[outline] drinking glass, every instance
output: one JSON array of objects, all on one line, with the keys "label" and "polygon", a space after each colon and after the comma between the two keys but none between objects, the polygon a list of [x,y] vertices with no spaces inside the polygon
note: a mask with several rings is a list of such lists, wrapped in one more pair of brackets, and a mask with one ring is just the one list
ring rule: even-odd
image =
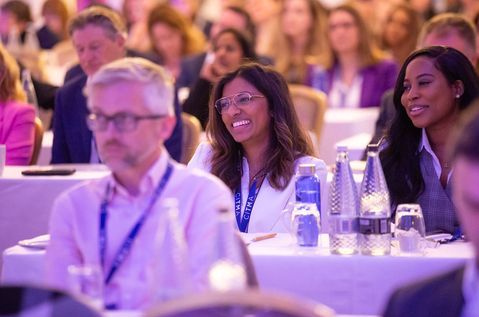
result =
[{"label": "drinking glass", "polygon": [[395,223],[395,236],[399,244],[400,251],[403,253],[422,253],[424,249],[425,225],[421,207],[417,204],[399,204],[396,210]]},{"label": "drinking glass", "polygon": [[2,144],[0,144],[0,178],[3,174],[3,173],[6,163],[6,145]]},{"label": "drinking glass", "polygon": [[101,310],[104,306],[103,295],[103,277],[101,269],[98,265],[82,264],[84,265],[70,265],[68,268],[68,280],[69,288],[73,294],[83,298],[93,306]]}]

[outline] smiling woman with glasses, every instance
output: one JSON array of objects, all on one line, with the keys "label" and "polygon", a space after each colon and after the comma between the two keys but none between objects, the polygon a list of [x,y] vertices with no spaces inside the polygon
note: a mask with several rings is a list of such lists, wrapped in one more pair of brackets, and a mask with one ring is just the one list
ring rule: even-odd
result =
[{"label": "smiling woman with glasses", "polygon": [[295,200],[293,176],[298,163],[312,163],[316,165],[319,174],[325,185],[326,170],[324,162],[311,156],[313,152],[309,138],[299,124],[285,80],[279,73],[270,68],[251,63],[241,66],[238,70],[225,75],[214,88],[210,103],[209,120],[206,132],[209,142],[200,145],[188,166],[206,170],[219,177],[235,194],[235,210],[238,227],[242,232],[285,232],[286,230],[281,219],[281,213],[288,203]]}]

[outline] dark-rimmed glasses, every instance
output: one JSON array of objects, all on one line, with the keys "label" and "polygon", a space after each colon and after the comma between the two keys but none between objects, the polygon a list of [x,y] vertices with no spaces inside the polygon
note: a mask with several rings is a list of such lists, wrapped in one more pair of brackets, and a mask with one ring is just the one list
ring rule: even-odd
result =
[{"label": "dark-rimmed glasses", "polygon": [[264,96],[262,95],[256,95],[252,94],[249,92],[241,92],[239,93],[234,95],[223,97],[217,100],[214,105],[220,115],[223,111],[227,111],[231,105],[232,104],[233,104],[238,107],[242,107],[248,105],[253,98],[264,98]]},{"label": "dark-rimmed glasses", "polygon": [[88,127],[91,131],[98,132],[106,131],[108,127],[109,121],[113,122],[115,129],[120,132],[130,132],[135,130],[137,126],[139,121],[144,120],[153,120],[160,119],[165,117],[165,115],[147,115],[141,116],[126,112],[121,112],[110,116],[98,113],[92,113],[87,116],[86,120]]}]

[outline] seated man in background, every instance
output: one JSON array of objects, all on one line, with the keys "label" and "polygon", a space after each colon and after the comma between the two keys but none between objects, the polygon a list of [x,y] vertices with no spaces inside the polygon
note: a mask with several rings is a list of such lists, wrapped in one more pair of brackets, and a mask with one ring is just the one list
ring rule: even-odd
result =
[{"label": "seated man in background", "polygon": [[[86,124],[85,119],[88,114],[85,97],[82,92],[87,80],[87,76],[91,77],[101,66],[118,59],[125,57],[126,28],[121,17],[113,10],[98,6],[94,6],[78,14],[71,22],[69,31],[73,44],[78,55],[81,67],[86,74],[76,77],[59,89],[57,93],[53,122],[53,129],[54,135],[52,151],[52,163],[97,163],[101,162],[94,139]],[[174,159],[179,160],[181,155],[182,131],[181,120],[177,120],[175,128],[171,136],[164,144]],[[175,115],[180,119],[180,110],[179,105],[175,103]],[[163,103],[162,99],[156,102]],[[121,94],[126,93],[122,90]]]},{"label": "seated man in background", "polygon": [[[476,38],[474,25],[462,15],[453,13],[444,13],[436,16],[427,21],[421,30],[418,40],[417,48],[423,48],[429,46],[442,45],[451,47],[457,49],[467,57],[473,65],[477,64]],[[378,143],[389,129],[392,119],[396,113],[393,101],[393,89],[385,92],[381,100],[381,104],[379,116],[376,122],[374,134],[370,143]],[[366,158],[366,152],[363,157]]]},{"label": "seated man in background", "polygon": [[476,316],[479,311],[479,183],[479,102],[475,101],[474,105],[463,114],[459,125],[460,129],[456,136],[455,144],[453,146],[451,158],[454,170],[453,179],[453,199],[456,206],[457,213],[467,239],[472,243],[475,253],[475,257],[465,265],[446,273],[397,290],[390,299],[385,312],[384,317],[403,316],[413,317],[418,316],[460,316],[465,317]]},{"label": "seated man in background", "polygon": [[[152,305],[152,281],[147,268],[158,269],[151,264],[163,260],[170,255],[159,254],[155,240],[160,217],[165,211],[165,199],[174,198],[178,201],[179,222],[188,247],[188,256],[192,265],[190,270],[194,289],[206,288],[208,270],[215,258],[213,254],[216,241],[213,237],[219,209],[227,209],[232,216],[232,192],[217,178],[202,172],[188,169],[172,160],[163,145],[164,141],[169,138],[175,125],[173,79],[160,66],[140,58],[125,58],[113,62],[103,67],[90,78],[86,87],[89,108],[88,125],[95,135],[99,153],[112,174],[102,179],[87,182],[64,193],[55,202],[50,222],[51,239],[47,252],[47,267],[48,284],[58,288],[65,288],[69,265],[92,265],[102,268],[104,284],[104,301],[107,308],[115,309],[138,309]],[[166,249],[166,253],[179,251]],[[162,285],[154,285],[158,290]]]}]

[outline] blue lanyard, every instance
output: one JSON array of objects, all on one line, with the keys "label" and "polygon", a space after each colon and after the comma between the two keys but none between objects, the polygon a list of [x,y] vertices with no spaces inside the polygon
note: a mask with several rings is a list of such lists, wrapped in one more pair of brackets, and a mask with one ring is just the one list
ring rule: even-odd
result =
[{"label": "blue lanyard", "polygon": [[[108,284],[111,280],[113,276],[128,255],[131,249],[131,247],[135,239],[152,209],[152,208],[164,189],[172,173],[173,169],[171,162],[168,162],[166,171],[155,190],[144,212],[132,229],[117,252],[113,261],[109,272],[105,280],[105,284]],[[107,242],[107,230],[106,226],[107,218],[107,211],[109,202],[110,190],[110,184],[108,184],[105,195],[101,205],[99,236],[99,241],[100,257],[102,268],[105,268],[105,258]]]},{"label": "blue lanyard", "polygon": [[235,211],[236,219],[238,227],[241,232],[248,232],[248,227],[253,207],[262,184],[262,181],[257,189],[257,179],[255,179],[250,188],[242,218],[241,215],[242,196],[241,189],[241,183],[235,191]]}]

